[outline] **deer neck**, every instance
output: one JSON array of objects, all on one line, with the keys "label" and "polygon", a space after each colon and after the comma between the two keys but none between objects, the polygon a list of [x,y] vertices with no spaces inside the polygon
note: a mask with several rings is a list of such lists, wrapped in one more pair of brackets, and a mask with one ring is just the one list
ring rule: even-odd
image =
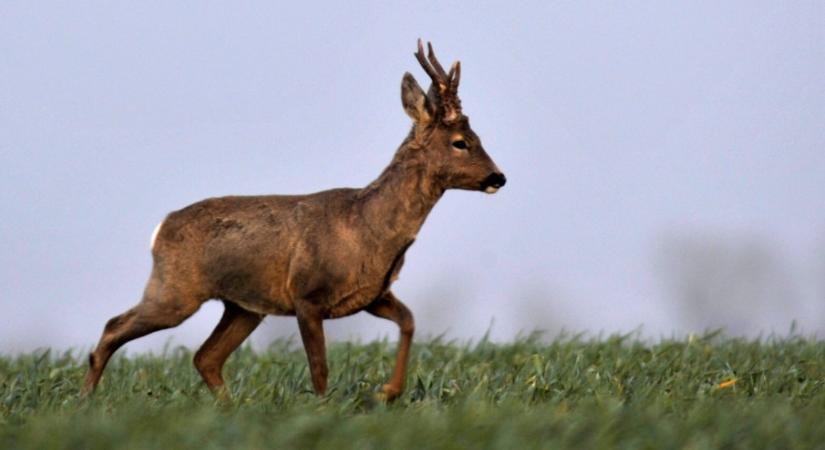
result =
[{"label": "deer neck", "polygon": [[423,150],[416,148],[412,148],[406,141],[396,154],[392,161],[376,180],[361,191],[361,213],[371,230],[382,238],[403,245],[414,239],[429,213],[443,194],[444,190],[429,172],[425,160],[417,153]]}]

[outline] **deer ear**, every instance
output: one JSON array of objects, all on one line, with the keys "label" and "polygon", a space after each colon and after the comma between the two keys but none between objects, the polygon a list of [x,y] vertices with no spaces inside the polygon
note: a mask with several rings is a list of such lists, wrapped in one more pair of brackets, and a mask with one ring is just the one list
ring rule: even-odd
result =
[{"label": "deer ear", "polygon": [[432,106],[427,96],[412,75],[408,72],[404,74],[402,81],[401,92],[402,105],[405,111],[413,120],[416,124],[425,125],[431,121],[433,115],[432,110]]}]

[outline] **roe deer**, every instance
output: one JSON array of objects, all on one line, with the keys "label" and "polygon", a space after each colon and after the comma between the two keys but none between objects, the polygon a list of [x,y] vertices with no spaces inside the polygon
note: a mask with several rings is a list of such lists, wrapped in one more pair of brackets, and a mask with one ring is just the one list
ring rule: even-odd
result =
[{"label": "roe deer", "polygon": [[505,177],[489,157],[462,112],[457,90],[460,78],[460,62],[455,62],[447,74],[436,58],[429,43],[427,57],[419,39],[416,58],[433,81],[426,95],[410,73],[404,73],[401,88],[402,105],[414,124],[389,165],[374,182],[361,189],[341,188],[305,195],[232,196],[206,199],[169,214],[159,225],[152,238],[153,268],[140,303],[107,322],[96,349],[90,354],[84,392],[93,392],[111,355],[125,343],[155,331],[179,325],[209,299],[221,299],[226,307],[219,324],[194,356],[194,363],[209,389],[220,396],[228,396],[221,371],[226,359],[268,315],[296,315],[316,394],[323,395],[328,384],[323,320],[350,315],[363,310],[396,323],[401,331],[394,371],[381,392],[390,401],[402,393],[414,325],[412,313],[389,289],[403,263],[405,251],[410,247],[429,212],[447,189],[479,190],[492,194],[505,184]]}]

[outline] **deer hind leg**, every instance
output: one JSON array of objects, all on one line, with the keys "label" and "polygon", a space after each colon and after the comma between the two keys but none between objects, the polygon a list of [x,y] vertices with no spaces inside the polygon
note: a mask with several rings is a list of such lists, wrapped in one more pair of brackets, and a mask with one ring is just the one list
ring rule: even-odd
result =
[{"label": "deer hind leg", "polygon": [[414,317],[407,307],[390,292],[388,292],[367,307],[366,311],[375,316],[393,321],[400,327],[400,336],[395,366],[390,379],[382,388],[385,399],[391,401],[397,398],[404,390],[407,366],[412,339],[414,332]]},{"label": "deer hind leg", "polygon": [[248,311],[233,303],[224,301],[225,308],[223,316],[217,326],[195,355],[194,363],[209,389],[215,394],[228,400],[229,394],[225,389],[221,389],[224,385],[224,380],[222,376],[222,369],[228,357],[257,327],[261,322],[264,316],[260,314]]},{"label": "deer hind leg", "polygon": [[177,326],[197,311],[203,300],[191,295],[183,294],[181,289],[165,287],[153,276],[150,280],[140,303],[127,311],[109,320],[106,324],[98,345],[89,356],[89,366],[83,390],[84,394],[89,394],[95,389],[110,358],[115,351],[128,342],[156,331]]}]

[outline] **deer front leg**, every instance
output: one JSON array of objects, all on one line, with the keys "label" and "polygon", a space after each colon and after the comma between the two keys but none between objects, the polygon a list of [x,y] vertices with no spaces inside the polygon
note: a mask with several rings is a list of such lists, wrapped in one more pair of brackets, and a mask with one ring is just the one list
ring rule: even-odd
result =
[{"label": "deer front leg", "polygon": [[327,385],[328,368],[326,363],[325,344],[325,340],[323,328],[323,316],[319,308],[305,301],[301,305],[296,307],[296,315],[300,332],[307,356],[312,381],[314,389],[317,395],[321,396],[325,393]]},{"label": "deer front leg", "polygon": [[394,370],[388,383],[383,386],[382,390],[386,400],[391,401],[397,398],[403,391],[405,383],[406,372],[410,348],[414,331],[414,317],[407,307],[389,291],[367,307],[366,311],[375,316],[390,320],[398,324],[400,331],[400,337]]}]

